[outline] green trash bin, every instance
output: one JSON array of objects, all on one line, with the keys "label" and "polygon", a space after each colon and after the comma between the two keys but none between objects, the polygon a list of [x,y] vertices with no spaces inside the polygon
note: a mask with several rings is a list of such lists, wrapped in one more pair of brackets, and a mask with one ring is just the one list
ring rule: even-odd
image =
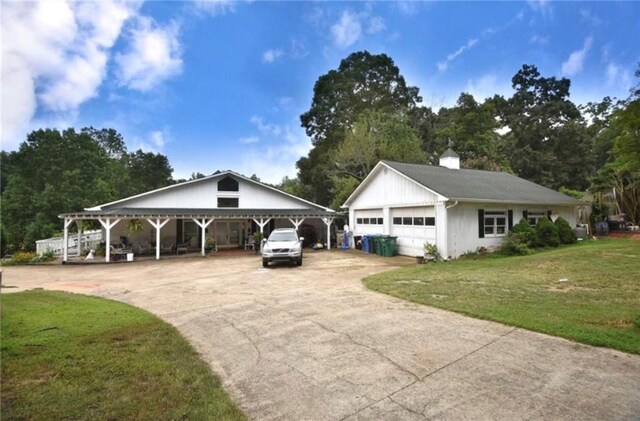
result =
[{"label": "green trash bin", "polygon": [[373,237],[374,243],[375,254],[379,256],[383,256],[383,237],[379,235],[377,235]]},{"label": "green trash bin", "polygon": [[386,257],[392,257],[396,255],[397,253],[397,237],[387,236],[386,236],[383,241],[384,241],[383,246],[383,255]]}]

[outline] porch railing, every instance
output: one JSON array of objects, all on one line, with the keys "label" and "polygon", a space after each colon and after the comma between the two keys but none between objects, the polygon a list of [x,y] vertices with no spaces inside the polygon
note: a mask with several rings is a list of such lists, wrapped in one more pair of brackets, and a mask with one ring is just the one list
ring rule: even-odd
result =
[{"label": "porch railing", "polygon": [[[63,237],[54,237],[36,241],[36,251],[40,254],[50,250],[56,255],[63,255],[63,245],[64,241]],[[93,249],[95,250],[103,240],[102,230],[90,230],[82,233],[80,241],[80,248],[81,252]],[[78,239],[77,234],[70,234],[68,237],[68,253],[71,254],[77,253],[78,249]]]}]

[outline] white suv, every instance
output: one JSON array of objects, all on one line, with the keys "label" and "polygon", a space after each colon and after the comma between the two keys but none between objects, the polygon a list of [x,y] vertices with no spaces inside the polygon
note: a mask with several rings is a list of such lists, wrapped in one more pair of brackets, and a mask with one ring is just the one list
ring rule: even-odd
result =
[{"label": "white suv", "polygon": [[262,251],[262,261],[263,267],[267,268],[270,262],[294,262],[301,267],[303,258],[302,245],[303,238],[298,236],[297,231],[292,228],[281,228],[273,230],[267,240],[263,240]]}]

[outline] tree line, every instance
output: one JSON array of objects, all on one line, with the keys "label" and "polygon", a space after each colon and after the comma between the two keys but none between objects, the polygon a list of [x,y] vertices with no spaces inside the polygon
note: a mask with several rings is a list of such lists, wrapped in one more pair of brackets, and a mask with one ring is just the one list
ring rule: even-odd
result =
[{"label": "tree line", "polygon": [[[614,192],[619,212],[624,212],[635,225],[640,224],[640,84],[623,100],[606,97],[601,101],[579,106],[570,101],[570,79],[541,75],[535,65],[523,65],[512,78],[513,94],[509,97],[495,95],[480,102],[469,93],[461,93],[455,105],[435,110],[422,104],[419,89],[408,85],[392,59],[384,54],[374,55],[362,50],[343,59],[338,67],[319,77],[314,86],[311,107],[300,116],[302,126],[314,144],[308,155],[297,161],[298,174],[296,178],[285,177],[276,187],[308,200],[338,209],[380,159],[437,165],[439,156],[450,146],[460,155],[462,167],[509,172],[556,190],[580,192]],[[17,151],[0,153],[0,204],[1,208],[0,241],[2,252],[34,249],[36,240],[49,237],[61,230],[60,214],[115,200],[182,181],[173,179],[171,166],[166,156],[140,150],[129,152],[121,135],[113,129],[84,128],[79,131],[43,129],[30,133]],[[597,200],[594,215],[604,219],[606,210]],[[203,177],[202,173],[193,173],[191,179]]]},{"label": "tree line", "polygon": [[[512,78],[513,94],[509,97],[495,95],[480,102],[469,93],[461,93],[455,105],[437,110],[424,106],[417,87],[409,86],[391,58],[384,54],[374,55],[364,51],[353,53],[341,61],[339,67],[319,77],[315,84],[311,107],[299,118],[313,145],[309,155],[298,160],[298,178],[282,180],[281,188],[312,201],[338,209],[380,159],[437,165],[439,156],[450,146],[461,156],[461,166],[467,168],[508,172],[553,189],[567,191],[615,192],[619,208],[637,225],[640,221],[640,83],[626,99],[617,100],[607,97],[600,101],[577,106],[570,99],[570,79],[541,75],[535,65],[524,64]],[[640,78],[640,67],[635,76]]]}]

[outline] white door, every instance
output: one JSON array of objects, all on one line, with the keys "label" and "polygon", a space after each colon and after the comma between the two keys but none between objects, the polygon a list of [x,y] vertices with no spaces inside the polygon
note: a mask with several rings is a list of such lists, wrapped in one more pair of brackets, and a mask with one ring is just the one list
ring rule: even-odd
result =
[{"label": "white door", "polygon": [[390,234],[399,238],[397,240],[399,254],[411,256],[417,256],[422,255],[425,242],[435,243],[436,239],[435,216],[435,210],[433,206],[427,206],[423,207],[403,208],[394,208],[390,210],[391,222]]},{"label": "white door", "polygon": [[241,243],[241,238],[243,230],[243,223],[236,221],[215,221],[215,239],[218,247],[238,247]]}]

